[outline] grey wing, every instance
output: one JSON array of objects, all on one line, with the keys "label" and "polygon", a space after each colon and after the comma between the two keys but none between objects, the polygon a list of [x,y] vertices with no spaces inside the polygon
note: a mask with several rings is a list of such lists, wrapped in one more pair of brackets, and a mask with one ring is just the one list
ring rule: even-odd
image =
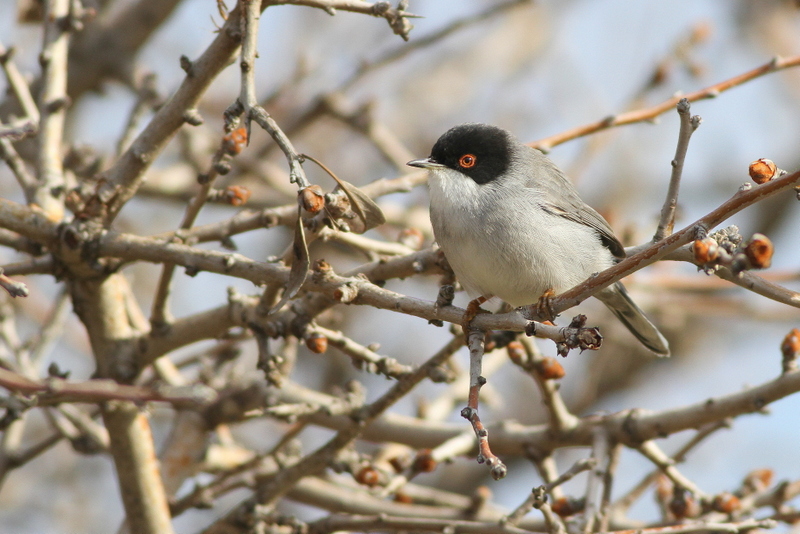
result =
[{"label": "grey wing", "polygon": [[545,192],[544,197],[549,200],[541,202],[541,207],[550,213],[590,227],[597,231],[602,243],[618,258],[625,258],[624,248],[613,232],[606,220],[595,210],[585,203],[579,196],[574,186],[558,167],[548,158],[535,149],[530,149],[535,155],[535,165],[548,174],[549,180],[536,179],[535,187]]}]

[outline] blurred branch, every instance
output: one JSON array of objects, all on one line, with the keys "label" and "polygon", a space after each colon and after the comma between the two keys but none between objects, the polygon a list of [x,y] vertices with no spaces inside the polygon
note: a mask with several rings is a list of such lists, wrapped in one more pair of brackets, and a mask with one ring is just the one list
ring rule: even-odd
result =
[{"label": "blurred branch", "polygon": [[800,65],[800,56],[793,56],[786,58],[777,57],[768,63],[742,74],[700,90],[683,95],[673,97],[653,107],[632,111],[610,116],[600,121],[566,131],[561,133],[528,143],[530,146],[546,152],[554,147],[567,141],[592,134],[609,128],[653,120],[660,115],[675,108],[679,101],[683,99],[692,102],[717,97],[720,93],[748,82],[761,76]]},{"label": "blurred branch", "polygon": [[[780,303],[800,308],[800,293],[787,288],[766,279],[751,271],[744,271],[735,275],[729,268],[723,267],[712,272],[715,276],[744,288],[755,293]],[[683,246],[666,256],[664,259],[696,263],[690,245]]]},{"label": "blurred branch", "polygon": [[9,167],[16,178],[29,204],[32,201],[37,182],[35,178],[29,173],[23,160],[19,155],[10,140],[6,138],[0,138],[0,157]]},{"label": "blurred branch", "polygon": [[38,182],[33,195],[34,202],[39,206],[54,220],[61,220],[64,213],[65,182],[62,164],[62,149],[67,106],[70,102],[67,92],[67,65],[70,36],[70,30],[65,25],[70,14],[70,0],[48,0],[45,4],[44,18],[45,22],[44,41],[41,52],[42,74],[42,85],[38,104],[41,115],[39,129],[36,165]]},{"label": "blurred branch", "polygon": [[374,59],[362,62],[358,69],[339,86],[338,91],[345,92],[371,72],[405,57],[415,52],[437,43],[453,33],[477,23],[483,23],[495,16],[506,12],[521,5],[531,4],[533,0],[507,0],[507,1],[491,5],[483,11],[454,20],[439,30],[415,39],[407,45],[401,46],[388,51]]},{"label": "blurred branch", "polygon": [[[412,373],[400,379],[385,393],[374,402],[364,406],[355,413],[349,423],[324,445],[291,466],[286,467],[276,474],[259,483],[255,499],[250,499],[225,516],[219,524],[224,524],[234,520],[241,512],[241,507],[250,508],[254,502],[271,509],[281,497],[290,491],[294,484],[306,477],[317,474],[326,467],[341,450],[348,446],[362,433],[365,428],[428,376],[430,371],[450,358],[452,354],[447,345]],[[220,527],[212,524],[211,533]]]},{"label": "blurred branch", "polygon": [[390,2],[379,2],[371,3],[360,0],[262,0],[265,7],[272,5],[300,5],[322,9],[332,16],[336,14],[336,9],[385,18],[395,34],[401,36],[404,40],[408,41],[408,34],[413,27],[407,19],[418,17],[412,13],[405,11],[405,7],[392,8]]},{"label": "blurred branch", "polygon": [[454,530],[460,533],[471,534],[526,534],[530,531],[509,524],[489,523],[482,523],[475,521],[448,519],[432,519],[401,517],[383,515],[362,517],[354,515],[342,516],[330,516],[308,524],[309,534],[327,534],[342,531],[375,531],[380,530],[392,532],[419,531],[448,533]]},{"label": "blurred branch", "polygon": [[95,194],[97,202],[104,207],[103,219],[106,226],[110,225],[127,201],[134,196],[143,181],[145,172],[175,133],[187,121],[187,112],[195,108],[201,96],[219,73],[233,61],[238,51],[241,37],[240,30],[240,11],[236,8],[229,16],[227,21],[214,40],[199,58],[193,62],[186,60],[184,64],[187,75],[177,90],[159,110],[128,149],[105,174],[107,180],[100,184]]},{"label": "blurred branch", "polygon": [[[618,516],[624,514],[646,491],[656,480],[659,475],[662,472],[660,468],[650,473],[638,484],[612,505],[611,516]],[[715,432],[721,429],[730,427],[730,419],[722,419],[722,420],[710,423],[698,429],[694,436],[683,445],[672,457],[672,462],[676,464],[684,461],[688,453]]]},{"label": "blurred branch", "polygon": [[35,381],[13,372],[0,368],[0,386],[10,391],[36,396],[38,406],[56,405],[62,403],[101,403],[113,400],[129,401],[139,403],[151,401],[169,403],[180,408],[195,408],[203,406],[215,400],[216,394],[209,388],[199,385],[184,388],[166,387],[155,389],[121,384],[105,379],[96,379],[83,382],[72,382],[55,377],[50,377],[44,382]]},{"label": "blurred branch", "polygon": [[[686,430],[701,427],[727,418],[760,412],[771,403],[800,391],[800,371],[793,371],[746,390],[704,400],[690,405],[661,411],[645,413],[635,409],[607,415],[592,415],[580,419],[571,433],[560,437],[553,436],[549,425],[525,425],[507,422],[491,426],[493,451],[497,454],[521,456],[526,454],[529,447],[545,452],[568,446],[591,446],[595,427],[602,426],[606,428],[610,440],[631,446]],[[432,448],[447,440],[460,435],[464,429],[460,423],[430,422],[416,418],[389,413],[364,429],[363,439],[370,441],[391,441],[405,444],[414,448]],[[312,419],[313,423],[337,430],[349,425],[347,418],[315,414]],[[297,391],[293,389],[281,390],[281,396],[287,401],[297,401]],[[780,356],[775,354],[776,369],[780,363]]]},{"label": "blurred branch", "polygon": [[12,59],[15,51],[14,47],[7,49],[0,43],[0,64],[5,74],[9,87],[15,96],[24,114],[33,124],[38,126],[40,117],[38,108],[29,88],[28,84],[22,74],[20,73]]}]

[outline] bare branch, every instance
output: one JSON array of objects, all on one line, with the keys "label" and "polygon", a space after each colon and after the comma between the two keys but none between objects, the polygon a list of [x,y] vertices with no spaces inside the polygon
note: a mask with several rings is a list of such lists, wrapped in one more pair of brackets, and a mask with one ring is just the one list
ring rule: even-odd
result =
[{"label": "bare branch", "polygon": [[672,173],[666,199],[661,211],[661,215],[658,227],[653,238],[653,242],[659,241],[671,233],[674,226],[675,211],[677,206],[680,182],[689,141],[694,131],[699,127],[701,120],[699,116],[690,116],[690,105],[688,100],[682,98],[677,105],[677,109],[680,119],[680,131],[675,156],[671,163],[672,167]]},{"label": "bare branch", "polygon": [[569,130],[552,136],[528,143],[528,145],[546,152],[554,147],[567,141],[595,133],[609,128],[653,120],[660,115],[674,109],[680,100],[685,99],[690,103],[719,96],[723,92],[762,76],[781,70],[800,66],[800,56],[793,56],[786,58],[776,57],[768,63],[752,70],[708,87],[688,94],[675,96],[653,107],[624,113],[608,117],[602,120]]},{"label": "bare branch", "polygon": [[39,107],[41,115],[38,140],[37,161],[38,187],[34,194],[34,200],[52,219],[59,220],[63,217],[64,211],[65,182],[63,174],[62,161],[63,140],[66,111],[69,101],[67,94],[67,61],[70,33],[64,25],[69,15],[69,0],[50,0],[45,3],[45,26],[44,43],[40,58],[43,70],[41,92],[39,96]]}]

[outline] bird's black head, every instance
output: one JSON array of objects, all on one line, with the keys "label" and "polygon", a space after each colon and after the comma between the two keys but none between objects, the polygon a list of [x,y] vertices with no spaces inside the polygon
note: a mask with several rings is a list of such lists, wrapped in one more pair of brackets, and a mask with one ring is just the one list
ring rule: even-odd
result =
[{"label": "bird's black head", "polygon": [[433,146],[429,160],[433,163],[437,163],[458,171],[466,175],[479,184],[489,183],[506,172],[511,164],[513,147],[515,142],[511,134],[501,128],[484,124],[464,124],[452,128],[442,135]]}]

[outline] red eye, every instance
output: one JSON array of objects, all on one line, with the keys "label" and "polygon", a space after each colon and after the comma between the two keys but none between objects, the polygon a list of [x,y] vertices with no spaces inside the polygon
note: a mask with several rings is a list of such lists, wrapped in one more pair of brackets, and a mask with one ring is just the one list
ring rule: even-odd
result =
[{"label": "red eye", "polygon": [[464,154],[459,160],[459,165],[463,168],[467,169],[475,166],[477,162],[477,157],[472,154]]}]

